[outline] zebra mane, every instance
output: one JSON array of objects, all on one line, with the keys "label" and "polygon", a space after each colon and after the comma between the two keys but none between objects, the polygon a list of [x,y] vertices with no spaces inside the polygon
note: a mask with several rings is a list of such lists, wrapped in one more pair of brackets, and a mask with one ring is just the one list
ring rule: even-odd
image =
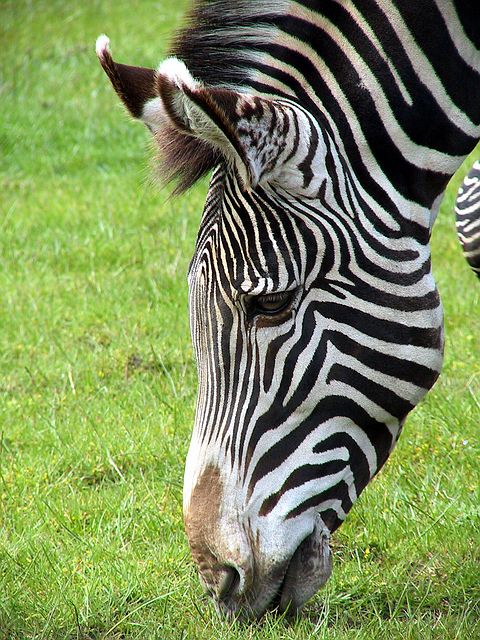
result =
[{"label": "zebra mane", "polygon": [[[227,88],[243,92],[250,89],[253,61],[258,60],[267,45],[274,39],[279,21],[286,13],[289,0],[198,0],[187,16],[185,26],[179,30],[170,48],[170,54],[183,61],[194,78],[202,81],[206,86]],[[181,194],[222,161],[220,153],[209,144],[179,131],[166,120],[155,135],[159,150],[159,168],[162,181],[176,183],[174,195]]]}]

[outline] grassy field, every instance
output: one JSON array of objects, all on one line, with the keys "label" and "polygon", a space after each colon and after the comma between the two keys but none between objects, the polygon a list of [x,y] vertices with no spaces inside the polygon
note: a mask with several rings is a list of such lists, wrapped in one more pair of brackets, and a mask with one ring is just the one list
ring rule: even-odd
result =
[{"label": "grassy field", "polygon": [[308,604],[302,616],[292,624],[270,615],[258,624],[232,626],[219,619],[198,585],[182,526],[181,493],[183,467],[193,416],[196,380],[188,330],[186,274],[207,184],[202,184],[180,200],[171,200],[150,181],[148,132],[128,121],[94,56],[95,36],[107,32],[117,59],[141,65],[158,65],[186,2],[130,2],[0,1],[0,230],[0,639],[291,639],[480,639],[479,569],[480,557],[479,457],[480,388],[479,285],[464,263],[455,237],[452,204],[462,171],[449,188],[434,234],[434,266],[446,313],[446,357],[443,375],[434,390],[409,419],[397,450],[384,470],[363,495],[335,537],[335,572],[327,587]]}]

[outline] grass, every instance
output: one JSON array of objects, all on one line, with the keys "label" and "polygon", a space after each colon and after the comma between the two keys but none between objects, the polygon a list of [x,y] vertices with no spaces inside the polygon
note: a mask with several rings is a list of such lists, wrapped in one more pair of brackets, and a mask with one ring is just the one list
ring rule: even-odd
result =
[{"label": "grass", "polygon": [[55,639],[279,639],[480,638],[478,446],[480,380],[478,316],[480,288],[463,261],[454,231],[452,206],[461,171],[449,189],[433,236],[434,266],[446,311],[446,357],[443,375],[434,390],[409,419],[397,449],[384,471],[367,489],[336,536],[334,577],[293,624],[270,615],[258,624],[232,626],[220,620],[202,594],[190,558],[181,519],[181,491],[183,467],[193,415],[196,380],[188,330],[186,274],[206,189],[205,182],[181,200],[170,200],[148,180],[148,132],[128,122],[92,52],[96,36],[106,30],[119,60],[155,66],[165,53],[169,37],[187,3],[145,1],[134,7],[124,0],[114,3],[11,0],[0,4],[1,77],[0,172],[0,640]]}]

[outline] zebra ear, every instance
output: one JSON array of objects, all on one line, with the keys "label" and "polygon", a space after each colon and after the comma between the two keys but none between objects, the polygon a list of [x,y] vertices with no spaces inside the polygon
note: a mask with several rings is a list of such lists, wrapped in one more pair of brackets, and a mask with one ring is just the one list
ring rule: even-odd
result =
[{"label": "zebra ear", "polygon": [[[221,157],[235,167],[246,188],[253,188],[262,181],[274,181],[291,190],[305,192],[305,172],[299,171],[301,156],[308,158],[311,137],[318,138],[305,111],[284,100],[267,99],[226,89],[205,86],[193,78],[184,63],[174,57],[166,59],[157,70],[116,63],[111,56],[108,36],[102,35],[97,40],[96,48],[99,61],[120,98],[132,115],[146,124],[155,136],[161,152],[162,170],[167,181],[178,178],[180,183],[174,193],[179,193],[189,187],[202,175],[215,166]],[[317,153],[322,146],[316,144]]]},{"label": "zebra ear", "polygon": [[164,109],[172,124],[180,133],[195,137],[219,152],[225,159],[235,165],[246,188],[253,188],[263,179],[272,179],[275,173],[280,171],[282,157],[286,157],[286,138],[289,127],[287,121],[292,113],[292,108],[278,102],[221,88],[207,87],[193,78],[183,62],[175,58],[169,58],[162,63],[158,70],[157,85]]},{"label": "zebra ear", "polygon": [[153,69],[126,65],[115,62],[111,56],[108,36],[102,35],[96,41],[96,52],[100,63],[110,80],[116,92],[132,116],[144,122],[153,132],[157,131],[164,122],[166,117],[158,93],[156,82],[157,72]]}]

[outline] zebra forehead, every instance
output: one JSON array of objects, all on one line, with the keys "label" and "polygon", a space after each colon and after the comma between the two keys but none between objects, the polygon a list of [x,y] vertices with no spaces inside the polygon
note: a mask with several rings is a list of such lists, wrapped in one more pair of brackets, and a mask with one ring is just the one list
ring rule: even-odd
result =
[{"label": "zebra forehead", "polygon": [[296,210],[288,211],[286,199],[277,193],[277,188],[259,187],[254,191],[245,192],[233,174],[225,167],[218,170],[213,176],[199,231],[194,255],[189,267],[189,281],[205,285],[213,279],[219,278],[232,287],[232,293],[258,295],[274,292],[279,289],[290,290],[299,286],[305,279],[307,268],[323,258],[325,248],[321,229],[304,217]]}]

